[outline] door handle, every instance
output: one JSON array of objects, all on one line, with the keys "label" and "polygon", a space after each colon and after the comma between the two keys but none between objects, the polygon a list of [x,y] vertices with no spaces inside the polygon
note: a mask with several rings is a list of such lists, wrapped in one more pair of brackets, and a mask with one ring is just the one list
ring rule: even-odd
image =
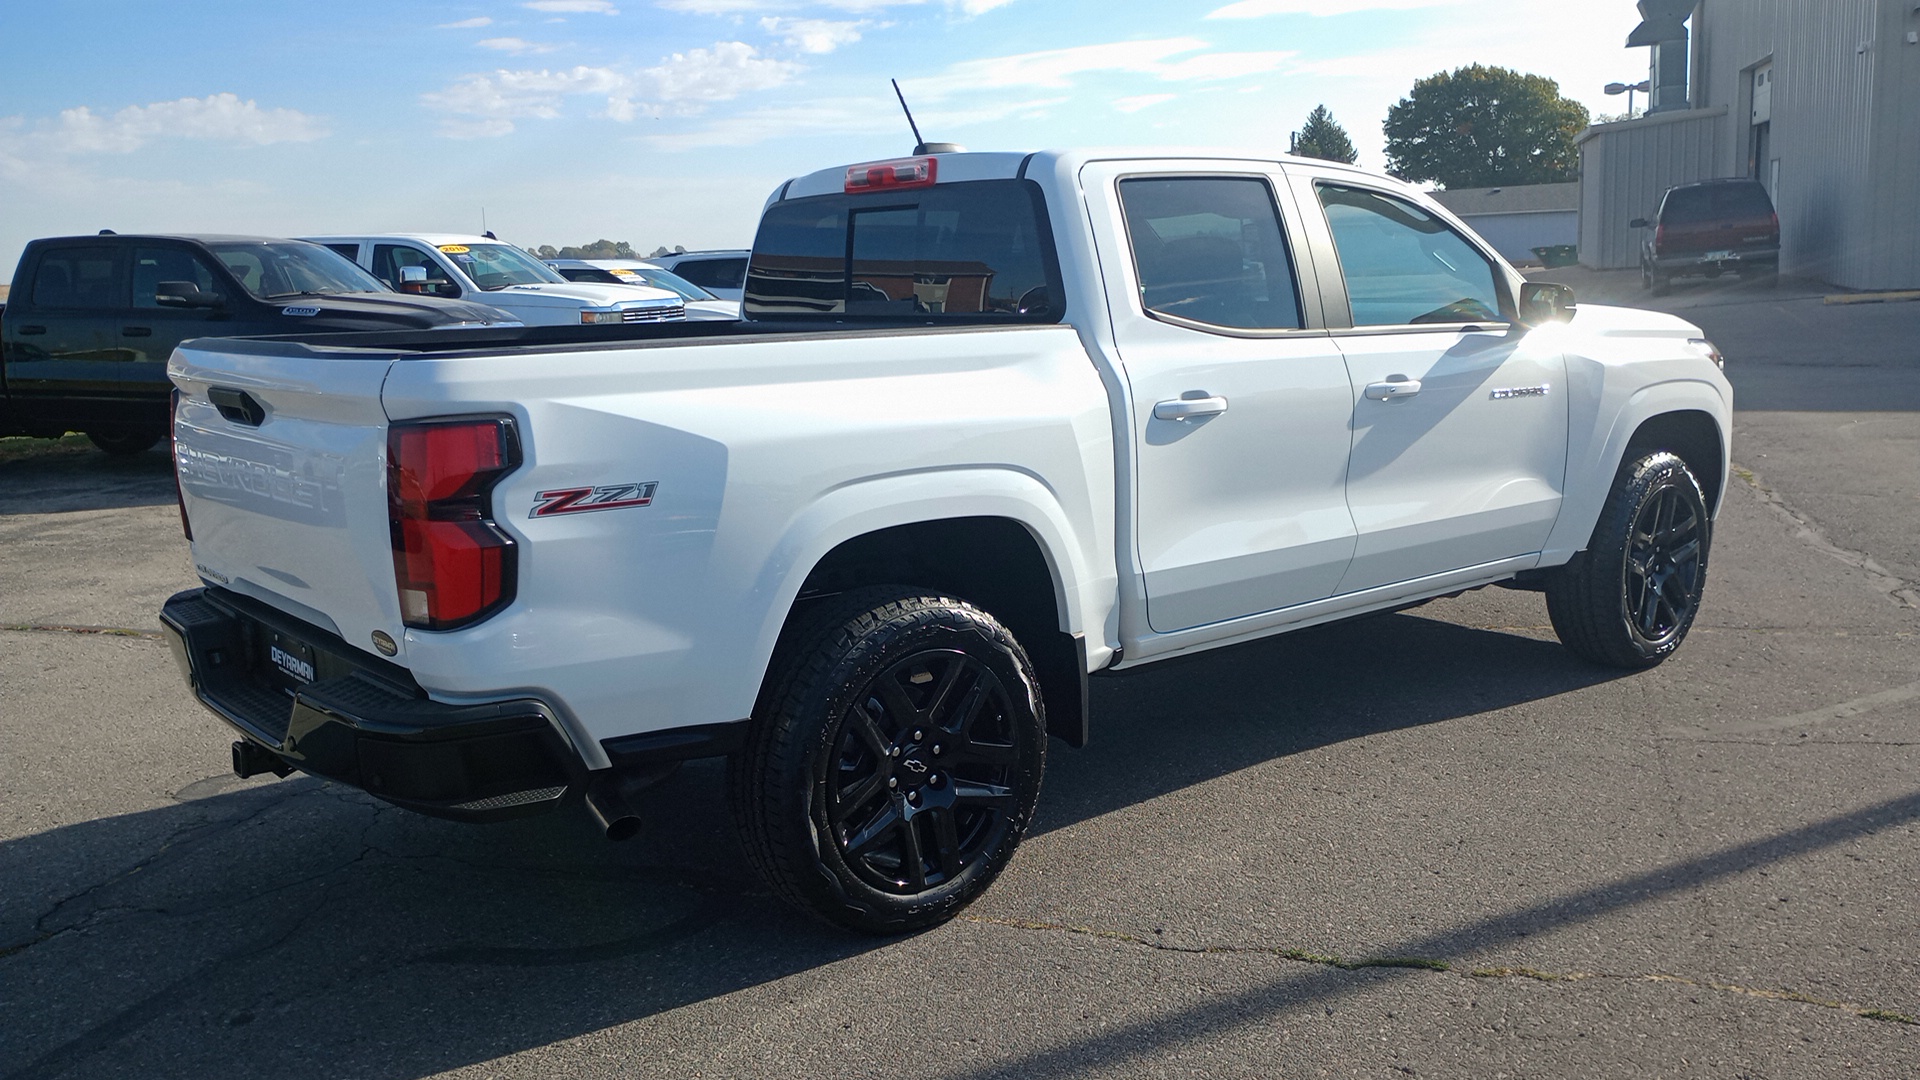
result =
[{"label": "door handle", "polygon": [[151,337],[153,332],[150,327],[127,326],[122,329],[122,336],[127,337]]},{"label": "door handle", "polygon": [[43,335],[47,333],[47,327],[38,325],[28,325],[19,327],[18,331],[22,336]]},{"label": "door handle", "polygon": [[1221,395],[1196,398],[1185,398],[1161,401],[1154,406],[1153,415],[1157,420],[1184,421],[1224,413],[1228,407],[1228,400]]},{"label": "door handle", "polygon": [[1420,393],[1422,382],[1402,377],[1391,377],[1387,381],[1368,384],[1365,388],[1364,395],[1367,399],[1379,401],[1389,401],[1409,398]]}]

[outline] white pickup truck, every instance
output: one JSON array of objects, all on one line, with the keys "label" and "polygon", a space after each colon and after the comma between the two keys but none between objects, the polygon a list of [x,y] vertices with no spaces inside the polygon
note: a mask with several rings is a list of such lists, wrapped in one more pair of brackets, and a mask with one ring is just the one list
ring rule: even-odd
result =
[{"label": "white pickup truck", "polygon": [[648,286],[571,282],[532,254],[490,236],[422,233],[361,236],[330,235],[301,238],[330,248],[373,274],[398,292],[475,300],[510,311],[528,326],[621,324],[685,320],[684,303],[676,293]]},{"label": "white pickup truck", "polygon": [[1694,326],[1664,314],[1573,304],[1565,286],[1527,282],[1443,209],[1402,183],[1324,161],[1136,152],[945,153],[820,171],[781,185],[756,234],[742,322],[187,342],[171,358],[181,510],[203,587],[171,598],[162,615],[194,693],[238,731],[237,773],[307,771],[428,814],[480,821],[582,802],[614,839],[634,832],[631,790],[686,758],[726,755],[744,848],[778,893],[841,925],[884,934],[941,921],[979,893],[1007,863],[1036,806],[1048,738],[1087,740],[1087,676],[1498,583],[1540,591],[1565,645],[1599,664],[1643,668],[1674,652],[1697,614],[1727,465],[1731,392],[1717,353]]}]

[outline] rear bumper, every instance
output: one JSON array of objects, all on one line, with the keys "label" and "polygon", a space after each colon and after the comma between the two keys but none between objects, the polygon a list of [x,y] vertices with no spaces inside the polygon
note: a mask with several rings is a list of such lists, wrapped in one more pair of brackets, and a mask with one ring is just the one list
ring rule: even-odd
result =
[{"label": "rear bumper", "polygon": [[1651,258],[1652,265],[1659,272],[1671,275],[1693,274],[1712,272],[1736,272],[1777,271],[1779,260],[1779,249],[1773,248],[1764,250],[1730,251],[1725,253],[1727,257],[1719,259],[1709,259],[1705,253],[1678,254]]},{"label": "rear bumper", "polygon": [[[425,814],[467,821],[500,820],[549,809],[584,787],[588,776],[545,703],[531,699],[455,706],[431,700],[405,670],[351,648],[331,633],[225,590],[206,588],[179,593],[165,603],[160,617],[181,670],[200,702],[251,741],[300,771],[358,787],[377,797]],[[267,659],[267,642],[292,640],[312,648],[312,681],[301,683],[280,674]]]}]

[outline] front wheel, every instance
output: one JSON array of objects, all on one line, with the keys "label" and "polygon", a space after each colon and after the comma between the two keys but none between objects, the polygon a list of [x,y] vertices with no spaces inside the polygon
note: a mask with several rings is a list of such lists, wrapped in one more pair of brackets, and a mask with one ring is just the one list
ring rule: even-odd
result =
[{"label": "front wheel", "polygon": [[816,603],[785,634],[743,750],[732,763],[731,790],[734,812],[749,859],[778,895],[833,923],[873,934],[902,933],[943,922],[983,891],[1006,865],[1031,820],[1044,768],[1045,716],[1033,668],[1019,643],[992,616],[964,602],[899,586],[856,591]]},{"label": "front wheel", "polygon": [[1655,666],[1676,651],[1694,621],[1705,586],[1712,525],[1698,482],[1683,460],[1671,453],[1659,451],[1623,465],[1582,560],[1549,578],[1546,594],[1551,621],[1561,642],[1581,657],[1609,666],[1633,669]]}]

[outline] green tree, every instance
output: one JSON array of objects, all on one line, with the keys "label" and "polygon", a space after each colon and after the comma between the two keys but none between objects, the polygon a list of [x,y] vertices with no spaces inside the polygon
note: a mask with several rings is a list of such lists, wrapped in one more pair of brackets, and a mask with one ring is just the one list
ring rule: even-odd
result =
[{"label": "green tree", "polygon": [[1391,107],[1385,123],[1387,170],[1406,180],[1433,181],[1447,188],[1534,184],[1577,180],[1578,156],[1575,139],[1589,122],[1585,106],[1561,96],[1554,80],[1497,67],[1474,65],[1417,80],[1410,95]]},{"label": "green tree", "polygon": [[1346,130],[1334,118],[1325,105],[1321,104],[1310,113],[1301,129],[1292,135],[1290,152],[1296,155],[1351,164],[1355,162],[1358,156]]},{"label": "green tree", "polygon": [[542,245],[531,249],[536,256],[543,259],[565,258],[570,259],[633,259],[638,257],[628,241],[615,242],[604,238],[587,244],[555,248],[551,245]]}]

